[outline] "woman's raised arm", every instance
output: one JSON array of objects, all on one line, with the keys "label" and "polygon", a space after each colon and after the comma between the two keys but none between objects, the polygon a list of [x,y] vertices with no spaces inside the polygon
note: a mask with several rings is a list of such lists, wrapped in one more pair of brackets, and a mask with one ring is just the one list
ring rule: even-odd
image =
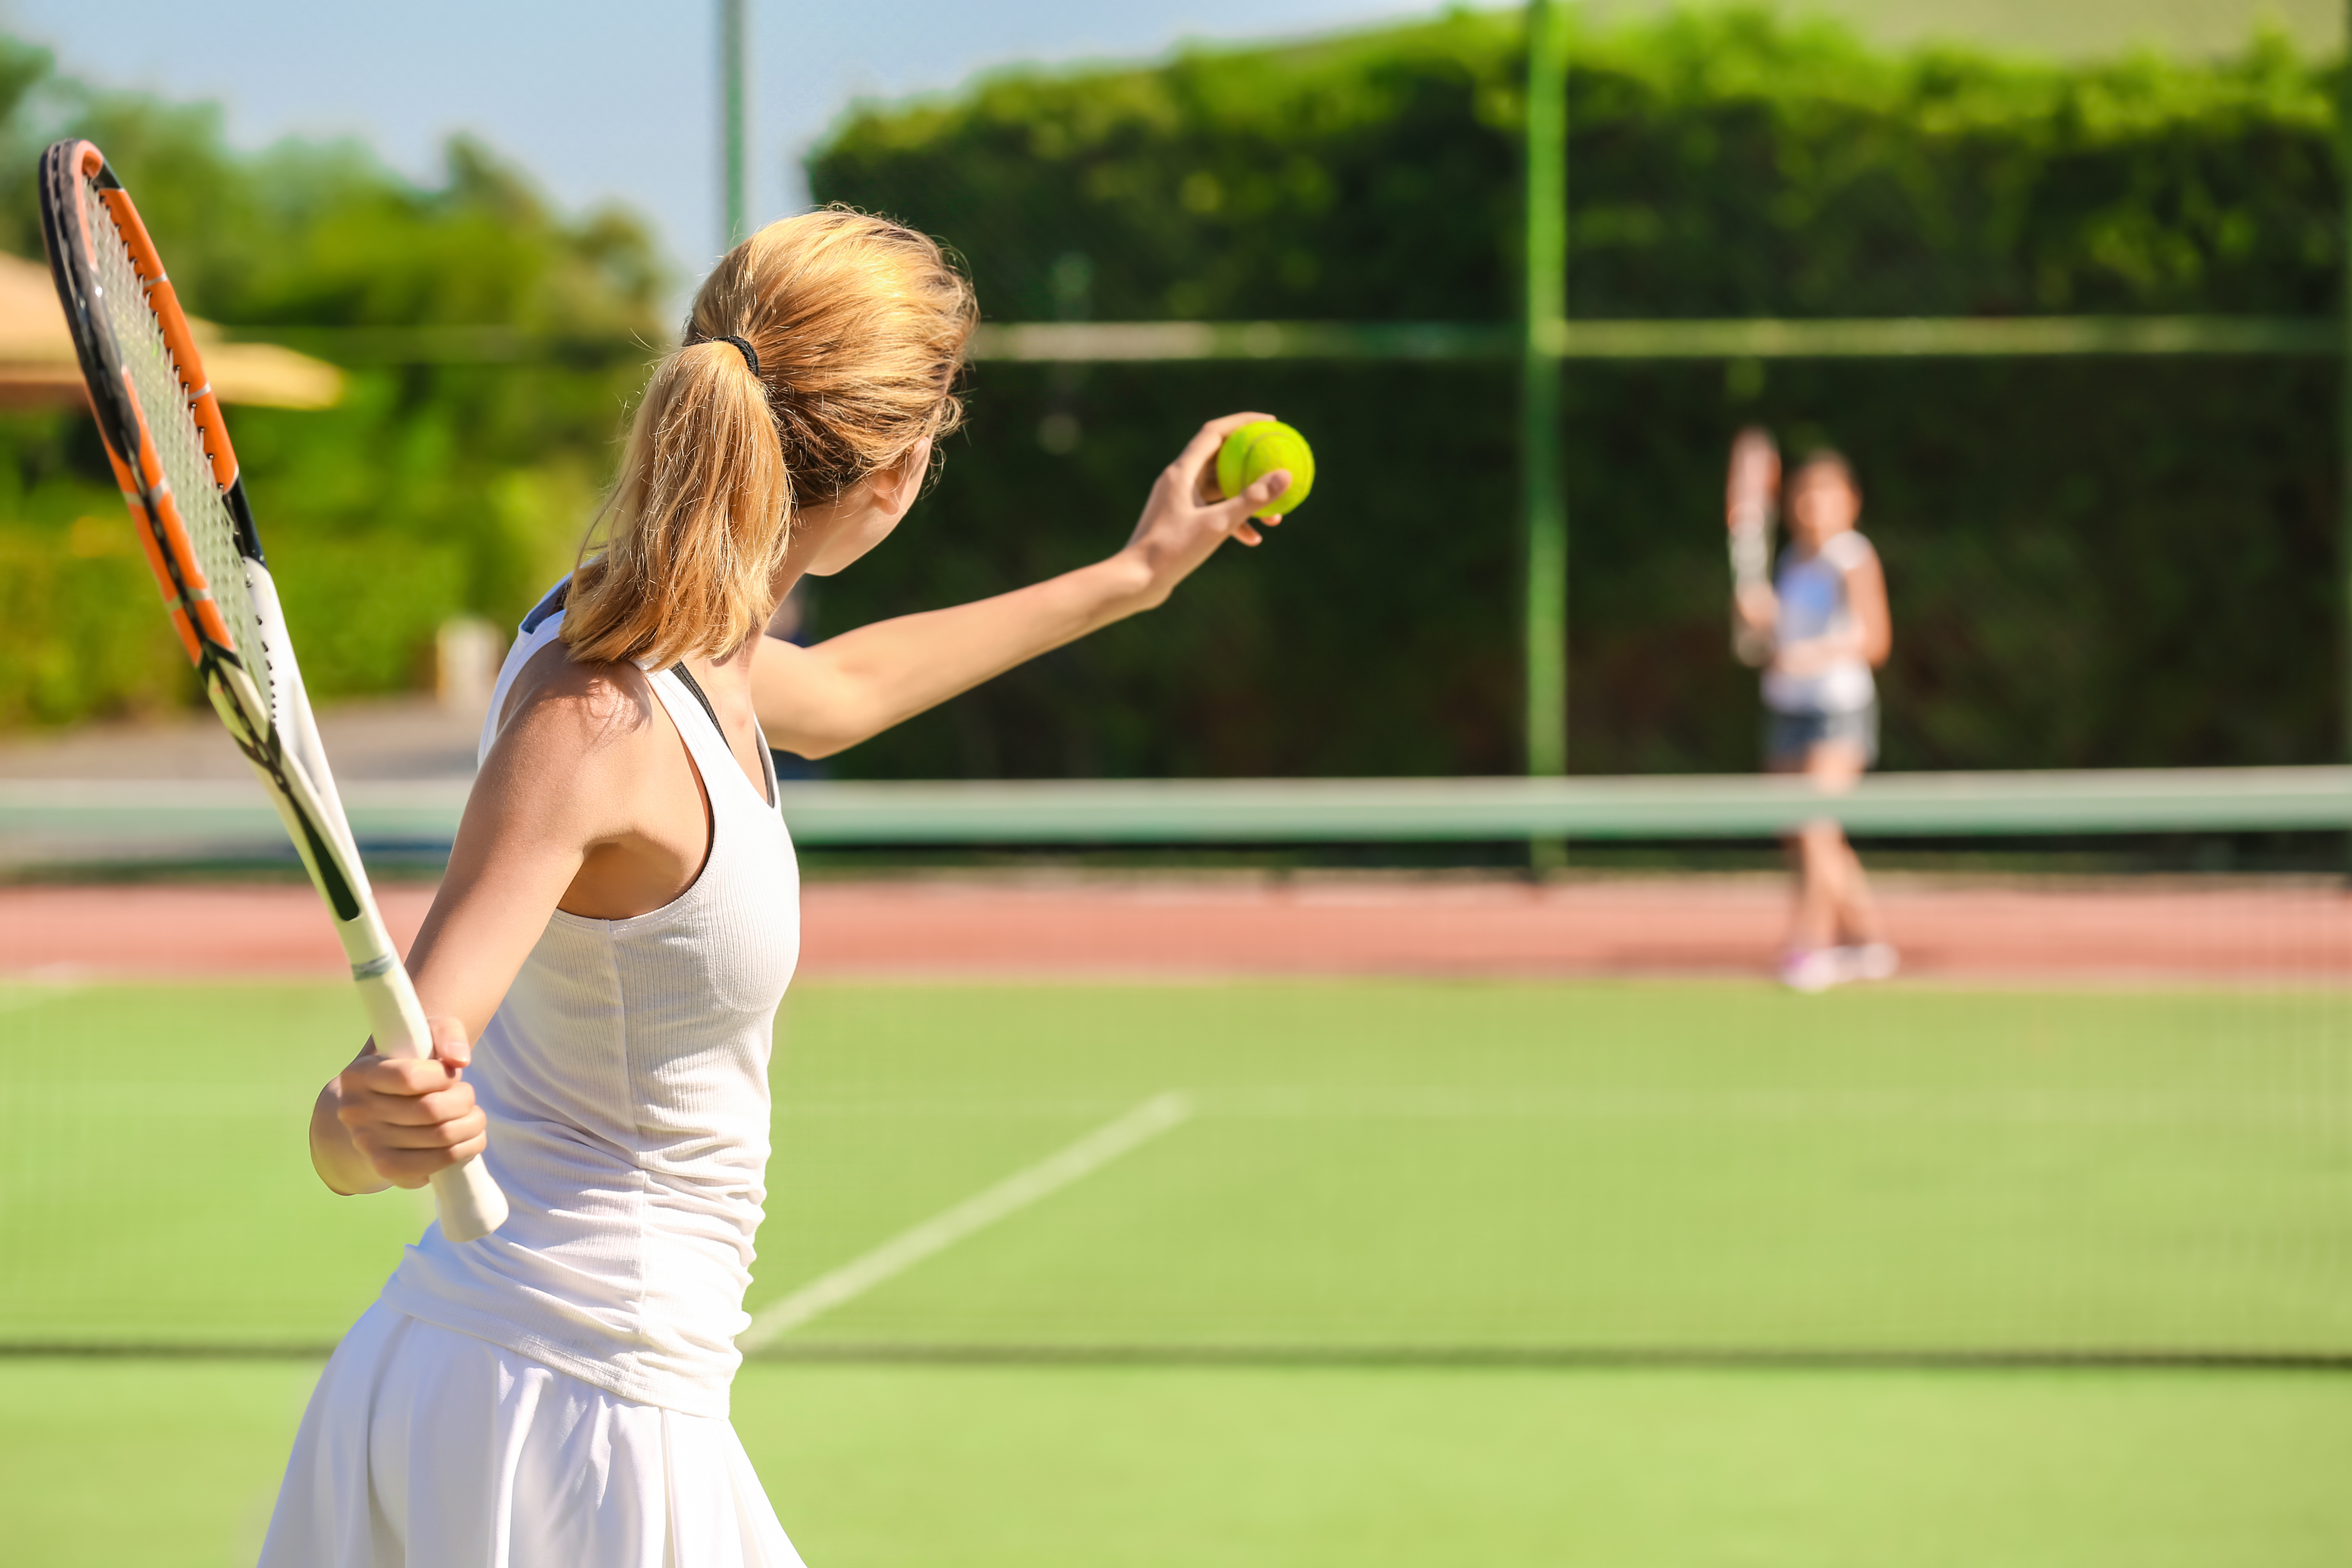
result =
[{"label": "woman's raised arm", "polygon": [[762,640],[752,667],[752,689],[760,721],[772,744],[803,756],[821,757],[839,752],[1035,657],[1160,603],[1230,536],[1254,546],[1261,538],[1249,514],[1277,497],[1289,477],[1277,469],[1234,498],[1205,500],[1218,447],[1228,430],[1266,416],[1246,412],[1209,422],[1159,477],[1127,546],[1102,562],[1009,593],[952,607],[880,621],[803,649],[773,638]]}]

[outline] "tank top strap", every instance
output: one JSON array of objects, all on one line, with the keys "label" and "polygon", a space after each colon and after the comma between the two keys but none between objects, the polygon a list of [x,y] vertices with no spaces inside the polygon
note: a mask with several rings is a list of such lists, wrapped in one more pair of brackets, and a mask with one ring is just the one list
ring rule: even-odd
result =
[{"label": "tank top strap", "polygon": [[507,702],[519,674],[535,655],[560,637],[570,581],[569,575],[551,587],[521,622],[498,674],[478,742],[477,766],[486,762],[503,725]]},{"label": "tank top strap", "polygon": [[772,763],[762,770],[772,779],[764,792],[758,792],[742,771],[708,701],[677,668],[646,672],[647,679],[688,746],[713,805],[715,817],[724,818],[746,804],[765,811],[773,811]]},{"label": "tank top strap", "polygon": [[[719,739],[721,747],[732,761],[731,744],[707,694],[682,664],[673,668],[671,672],[700,708]],[[781,812],[781,797],[778,791],[778,776],[773,751],[766,742],[764,732],[757,731],[755,718],[755,731],[760,742],[759,753],[761,764],[761,782],[757,787],[762,806]]]},{"label": "tank top strap", "polygon": [[[710,781],[715,777],[733,777],[749,785],[706,697],[679,668],[646,672],[647,679],[683,737],[714,801],[736,799]],[[536,654],[560,637],[570,583],[569,576],[554,584],[524,618],[502,664],[478,742],[478,764],[486,761],[503,726],[506,703],[520,672]],[[761,746],[763,786],[754,786],[759,805],[765,810],[781,810],[772,754]]]}]

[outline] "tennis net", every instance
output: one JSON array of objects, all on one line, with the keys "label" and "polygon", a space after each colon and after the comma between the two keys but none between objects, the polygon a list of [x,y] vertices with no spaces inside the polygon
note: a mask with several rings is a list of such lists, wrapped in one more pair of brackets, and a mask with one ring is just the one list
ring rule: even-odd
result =
[{"label": "tennis net", "polygon": [[[2323,809],[2283,821],[2275,776],[2198,780],[2195,826],[2054,793],[2038,813],[1945,804],[1910,824],[1855,822],[1909,969],[1895,982],[1799,996],[1770,983],[1781,899],[1768,828],[1748,814],[1577,851],[1577,870],[1543,887],[1436,877],[959,885],[946,901],[1018,938],[1026,897],[1151,942],[1247,918],[1270,949],[1298,930],[1336,931],[1326,956],[1054,974],[1050,952],[992,975],[909,952],[896,972],[825,963],[821,922],[856,889],[812,889],[811,967],[780,1021],[773,1167],[746,1348],[786,1357],[1476,1362],[1625,1360],[2161,1361],[2352,1365],[2352,913]],[[308,1174],[301,1131],[310,1093],[358,1021],[345,990],[324,981],[18,978],[0,990],[0,1094],[16,1125],[0,1190],[0,1342],[19,1348],[316,1352],[362,1308],[429,1212],[404,1194],[336,1201]],[[1528,930],[1585,933],[1549,963]],[[903,942],[932,928],[891,916]]]}]

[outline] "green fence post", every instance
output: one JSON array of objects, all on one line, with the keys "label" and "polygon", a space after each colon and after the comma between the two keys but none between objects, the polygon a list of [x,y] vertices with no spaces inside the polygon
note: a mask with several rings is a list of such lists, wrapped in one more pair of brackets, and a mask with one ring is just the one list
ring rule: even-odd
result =
[{"label": "green fence post", "polygon": [[1529,0],[1527,12],[1528,52],[1526,139],[1525,299],[1521,437],[1524,489],[1526,766],[1529,775],[1549,776],[1566,773],[1567,584],[1566,512],[1559,429],[1566,271],[1566,112],[1561,7],[1553,0]]},{"label": "green fence post", "polygon": [[747,236],[749,205],[747,145],[748,75],[747,0],[719,0],[722,182],[726,249],[730,248]]},{"label": "green fence post", "polygon": [[[1561,356],[1564,346],[1567,255],[1567,144],[1565,67],[1561,8],[1556,0],[1529,0],[1527,16],[1528,54],[1526,134],[1525,302],[1522,352],[1522,447],[1525,591],[1524,615],[1526,767],[1532,776],[1557,776],[1567,772],[1568,644],[1566,505],[1559,437]],[[1538,875],[1558,868],[1566,859],[1563,841],[1539,840],[1530,844],[1531,867]]]}]

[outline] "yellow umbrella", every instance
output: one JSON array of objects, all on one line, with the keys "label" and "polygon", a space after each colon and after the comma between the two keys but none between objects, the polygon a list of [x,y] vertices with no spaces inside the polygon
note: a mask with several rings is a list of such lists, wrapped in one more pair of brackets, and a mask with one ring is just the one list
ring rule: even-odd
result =
[{"label": "yellow umbrella", "polygon": [[[86,396],[70,335],[47,266],[0,252],[0,407],[80,404]],[[336,366],[278,345],[226,342],[215,325],[192,318],[190,325],[214,390],[224,403],[312,409],[331,406],[343,395],[344,375]]]}]

